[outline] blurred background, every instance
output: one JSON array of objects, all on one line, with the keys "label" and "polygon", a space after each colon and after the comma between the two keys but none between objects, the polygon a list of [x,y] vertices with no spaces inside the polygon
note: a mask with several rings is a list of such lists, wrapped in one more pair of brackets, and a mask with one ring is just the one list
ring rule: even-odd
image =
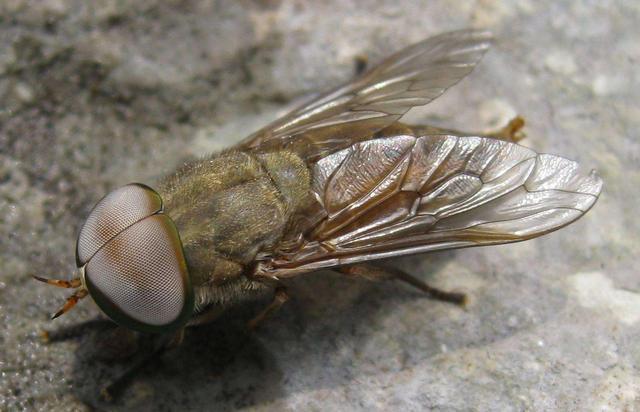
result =
[{"label": "blurred background", "polygon": [[[266,1],[4,0],[0,3],[0,382],[0,410],[424,410],[640,410],[640,304],[638,192],[640,185],[639,99],[640,5],[637,1],[566,2],[545,1]],[[132,181],[152,183],[189,158],[225,148],[289,109],[295,102],[353,77],[360,60],[375,61],[407,45],[440,32],[469,27],[489,28],[498,40],[474,73],[431,105],[411,112],[407,121],[474,131],[496,129],[518,113],[527,120],[525,145],[540,151],[563,155],[599,171],[605,182],[600,202],[583,219],[556,233],[525,243],[414,256],[391,262],[441,287],[467,292],[471,300],[466,309],[430,300],[404,285],[349,279],[325,271],[292,281],[293,300],[254,334],[245,333],[245,323],[265,301],[236,309],[213,324],[188,331],[184,344],[144,370],[114,404],[100,401],[97,391],[126,368],[132,357],[120,362],[102,362],[106,350],[96,331],[46,345],[39,336],[43,330],[53,331],[96,318],[100,313],[88,298],[69,314],[51,323],[47,315],[61,304],[66,293],[32,281],[30,274],[69,277],[75,268],[74,249],[76,233],[93,204],[109,190]]]}]

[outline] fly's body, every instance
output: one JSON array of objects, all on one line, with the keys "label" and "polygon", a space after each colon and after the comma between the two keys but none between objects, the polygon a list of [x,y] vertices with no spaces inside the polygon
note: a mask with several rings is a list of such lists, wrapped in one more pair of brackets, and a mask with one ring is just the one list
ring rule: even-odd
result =
[{"label": "fly's body", "polygon": [[308,165],[296,154],[285,150],[255,153],[231,150],[189,164],[165,179],[159,187],[159,193],[165,202],[165,213],[172,217],[180,233],[186,258],[196,295],[196,312],[210,304],[226,304],[252,295],[266,289],[264,284],[251,279],[251,271],[255,266],[256,256],[272,252],[281,240],[294,215],[299,214],[310,201],[310,171]]},{"label": "fly's body", "polygon": [[464,30],[430,38],[400,51],[355,79],[302,106],[256,132],[231,149],[188,164],[160,182],[155,189],[136,183],[114,190],[96,205],[79,234],[76,251],[78,277],[70,281],[38,279],[77,290],[55,316],[62,314],[88,293],[115,322],[139,331],[165,333],[182,331],[185,326],[210,320],[229,304],[275,290],[274,301],[252,321],[253,327],[287,300],[284,279],[324,268],[375,279],[399,279],[444,300],[462,303],[464,295],[436,290],[415,277],[396,270],[383,270],[368,263],[379,259],[438,250],[516,242],[547,234],[576,220],[594,206],[603,184],[595,172],[584,173],[575,162],[553,155],[539,154],[517,143],[522,120],[517,118],[498,134],[466,133],[427,126],[408,126],[398,121],[411,107],[425,105],[470,73],[492,42],[489,33],[481,31]]}]

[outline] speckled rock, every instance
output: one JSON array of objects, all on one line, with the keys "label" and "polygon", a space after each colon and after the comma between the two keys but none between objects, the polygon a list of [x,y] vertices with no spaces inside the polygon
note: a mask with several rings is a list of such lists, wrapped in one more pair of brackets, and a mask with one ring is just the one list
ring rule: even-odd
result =
[{"label": "speckled rock", "polygon": [[[640,178],[639,3],[631,1],[574,2],[536,1],[279,1],[163,1],[6,0],[0,3],[0,201],[0,410],[349,410],[576,410],[640,410],[640,264],[640,220],[636,216]],[[598,169],[606,185],[597,206],[579,222],[551,235],[524,243],[403,258],[391,262],[442,287],[468,292],[471,300],[466,310],[427,299],[403,285],[370,283],[324,272],[292,280],[293,301],[254,334],[245,333],[244,324],[265,301],[234,310],[213,324],[190,330],[183,345],[144,370],[116,402],[109,404],[98,399],[98,389],[125,369],[129,360],[104,363],[99,331],[88,332],[72,339],[44,344],[39,333],[68,327],[99,316],[97,308],[88,300],[52,324],[46,316],[64,299],[62,292],[31,281],[32,273],[63,276],[74,271],[73,250],[77,229],[94,203],[108,190],[131,181],[152,181],[189,158],[233,144],[301,99],[353,76],[358,55],[373,61],[410,43],[436,33],[464,27],[490,28],[499,40],[474,73],[431,105],[411,112],[408,120],[472,130],[494,129],[518,112],[527,118],[526,144],[540,151],[561,154]]]}]

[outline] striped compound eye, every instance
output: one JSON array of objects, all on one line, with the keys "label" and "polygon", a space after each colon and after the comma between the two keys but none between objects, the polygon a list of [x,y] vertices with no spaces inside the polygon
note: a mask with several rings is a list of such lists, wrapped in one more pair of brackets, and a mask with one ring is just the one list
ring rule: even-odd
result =
[{"label": "striped compound eye", "polygon": [[165,332],[178,328],[186,323],[192,312],[194,304],[193,293],[180,239],[174,223],[168,216],[162,213],[162,200],[154,190],[142,184],[129,184],[110,193],[97,203],[79,233],[76,250],[76,258],[81,278],[69,282],[40,279],[59,286],[80,288],[54,317],[64,313],[88,292],[103,312],[121,325],[144,332]]}]

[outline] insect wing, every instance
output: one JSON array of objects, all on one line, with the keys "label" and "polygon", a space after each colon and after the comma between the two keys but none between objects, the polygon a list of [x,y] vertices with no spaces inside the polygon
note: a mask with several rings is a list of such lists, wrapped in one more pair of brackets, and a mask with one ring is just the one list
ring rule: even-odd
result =
[{"label": "insect wing", "polygon": [[397,136],[358,142],[315,163],[313,189],[320,213],[298,248],[271,258],[262,265],[262,273],[268,276],[285,277],[322,268],[402,255],[454,248],[506,243],[525,240],[551,232],[576,220],[591,208],[601,191],[602,181],[594,172],[584,173],[575,162],[556,156],[537,153],[525,147],[504,141],[485,137],[440,136]]},{"label": "insect wing", "polygon": [[347,146],[352,142],[368,138],[374,133],[395,122],[412,107],[429,103],[470,73],[491,44],[491,34],[485,31],[473,30],[461,30],[436,36],[410,46],[391,56],[358,78],[336,89],[293,111],[246,138],[238,147],[246,149],[255,148],[262,145],[276,145],[281,146],[294,142],[302,133],[314,131],[309,137],[312,141],[307,158],[316,158],[324,154],[325,147]]}]

